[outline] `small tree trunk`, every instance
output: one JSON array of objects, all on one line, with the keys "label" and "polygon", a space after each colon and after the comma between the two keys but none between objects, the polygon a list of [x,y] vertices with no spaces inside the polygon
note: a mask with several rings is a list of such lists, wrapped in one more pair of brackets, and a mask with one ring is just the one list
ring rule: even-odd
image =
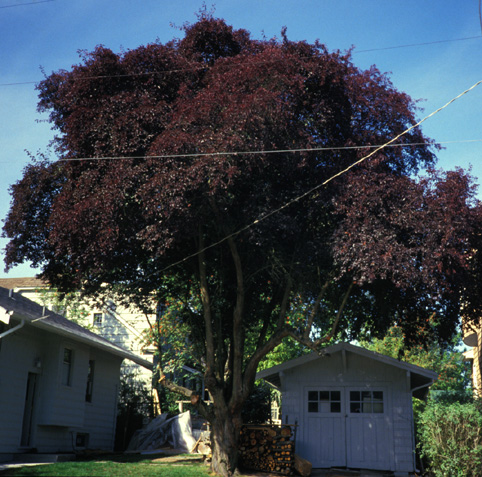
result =
[{"label": "small tree trunk", "polygon": [[238,469],[238,443],[242,420],[241,415],[235,416],[229,413],[227,409],[215,410],[215,417],[211,423],[212,468],[214,472],[224,477],[228,477],[239,474]]}]

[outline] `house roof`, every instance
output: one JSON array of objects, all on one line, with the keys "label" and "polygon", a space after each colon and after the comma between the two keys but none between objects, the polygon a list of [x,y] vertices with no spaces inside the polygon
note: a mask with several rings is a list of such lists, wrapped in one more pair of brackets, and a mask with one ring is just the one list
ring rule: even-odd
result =
[{"label": "house roof", "polygon": [[319,359],[339,353],[349,352],[361,356],[407,371],[410,376],[410,386],[414,396],[422,399],[425,398],[428,387],[436,381],[438,376],[435,372],[412,364],[356,346],[343,342],[327,347],[322,350],[322,354],[315,353],[311,353],[259,372],[258,372],[255,379],[262,379],[277,388],[281,386],[281,381],[280,377],[283,372],[306,364],[315,360]]},{"label": "house roof", "polygon": [[84,343],[123,358],[128,359],[148,369],[152,369],[152,363],[144,359],[129,351],[114,344],[102,337],[71,321],[62,316],[51,311],[18,293],[15,293],[11,290],[0,287],[0,311],[4,316],[8,316],[17,320],[23,320],[31,326],[48,331],[55,334],[67,337],[73,340]]}]

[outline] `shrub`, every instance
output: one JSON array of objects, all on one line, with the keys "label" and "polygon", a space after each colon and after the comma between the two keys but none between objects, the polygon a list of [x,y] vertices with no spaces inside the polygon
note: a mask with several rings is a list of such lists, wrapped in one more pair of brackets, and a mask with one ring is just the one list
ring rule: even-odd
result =
[{"label": "shrub", "polygon": [[482,415],[476,403],[470,402],[464,402],[431,401],[420,416],[419,431],[420,444],[422,456],[428,460],[430,469],[436,477],[476,477],[482,475]]},{"label": "shrub", "polygon": [[121,377],[120,389],[118,403],[118,410],[115,441],[115,451],[121,451],[125,450],[134,432],[142,427],[145,421],[153,418],[152,407],[152,397],[147,387],[136,375],[130,374]]},{"label": "shrub", "polygon": [[269,421],[271,413],[270,404],[270,387],[265,383],[257,382],[251,394],[243,406],[242,415],[243,421],[244,423],[255,424],[265,423]]}]

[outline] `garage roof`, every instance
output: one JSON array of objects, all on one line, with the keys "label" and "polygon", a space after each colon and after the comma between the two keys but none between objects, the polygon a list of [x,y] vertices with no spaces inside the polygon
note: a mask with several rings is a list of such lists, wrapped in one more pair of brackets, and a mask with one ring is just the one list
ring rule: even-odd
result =
[{"label": "garage roof", "polygon": [[344,353],[349,352],[407,371],[410,376],[410,386],[414,397],[425,399],[428,389],[428,387],[436,381],[438,376],[434,371],[430,370],[384,355],[344,342],[331,346],[324,348],[318,353],[311,353],[259,372],[258,372],[255,379],[262,379],[276,388],[280,388],[281,383],[280,376],[284,371],[303,365],[318,359],[324,359],[337,353]]}]

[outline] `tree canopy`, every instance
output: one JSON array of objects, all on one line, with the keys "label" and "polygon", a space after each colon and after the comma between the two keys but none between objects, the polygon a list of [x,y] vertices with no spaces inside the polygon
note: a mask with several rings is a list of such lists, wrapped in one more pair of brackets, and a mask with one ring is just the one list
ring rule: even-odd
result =
[{"label": "tree canopy", "polygon": [[[322,183],[416,123],[417,105],[374,67],[364,71],[353,65],[350,53],[330,52],[323,43],[291,42],[283,30],[281,39],[255,40],[245,30],[238,30],[203,12],[195,24],[184,26],[184,37],[164,44],[158,42],[117,54],[101,45],[91,52],[81,52],[79,65],[50,74],[38,86],[40,111],[48,111],[55,132],[56,161],[39,158],[26,168],[22,179],[12,186],[12,205],[3,230],[9,240],[6,257],[7,268],[27,260],[43,268],[42,277],[61,290],[82,289],[90,294],[111,287],[127,300],[164,303],[173,297],[182,304],[175,313],[189,331],[186,339],[215,404],[210,408],[199,398],[198,407],[213,423],[214,468],[227,475],[237,467],[236,441],[242,406],[251,391],[259,361],[287,337],[318,351],[330,340],[384,332],[396,323],[409,339],[419,335],[413,331],[436,321],[435,339],[447,340],[456,328],[462,303],[469,318],[480,313],[478,264],[480,210],[470,176],[463,171],[435,172],[435,146],[417,127],[400,137],[396,147],[387,147],[323,187]],[[161,361],[161,382],[189,395],[190,391],[176,386],[164,377]],[[414,177],[420,170],[427,171],[423,178]]]}]

